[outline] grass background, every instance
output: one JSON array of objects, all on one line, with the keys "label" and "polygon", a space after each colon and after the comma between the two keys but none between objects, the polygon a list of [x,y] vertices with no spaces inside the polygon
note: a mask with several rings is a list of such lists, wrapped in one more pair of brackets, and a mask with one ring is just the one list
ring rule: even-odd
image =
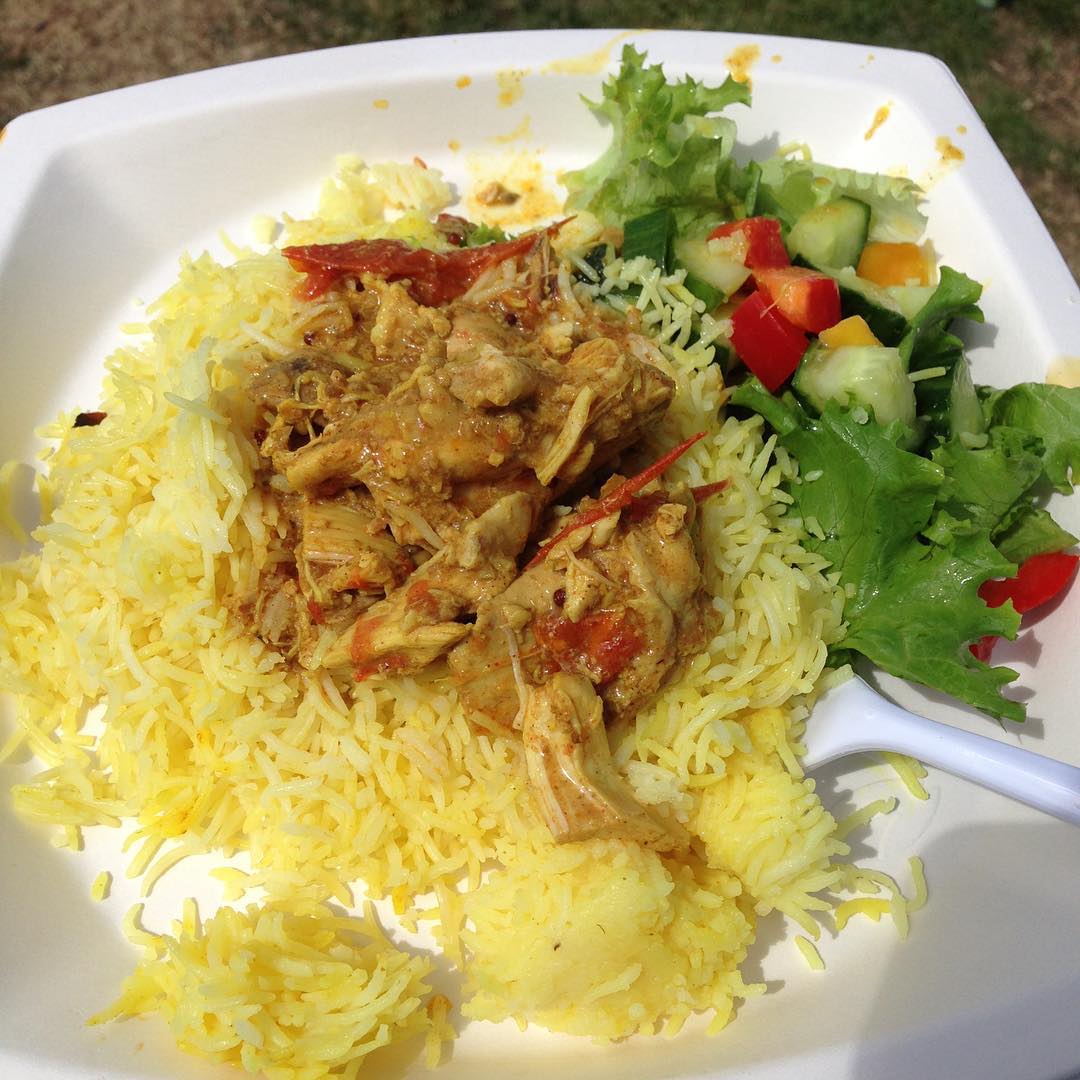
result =
[{"label": "grass background", "polygon": [[23,111],[106,89],[193,70],[309,49],[393,38],[488,30],[627,26],[755,32],[819,38],[912,49],[937,55],[950,66],[1028,191],[1076,276],[1080,273],[1080,7],[1076,0],[910,0],[901,6],[866,0],[759,0],[754,6],[719,0],[626,0],[616,10],[595,0],[493,0],[484,6],[465,0],[426,5],[422,0],[57,0],[0,0],[0,126]]}]

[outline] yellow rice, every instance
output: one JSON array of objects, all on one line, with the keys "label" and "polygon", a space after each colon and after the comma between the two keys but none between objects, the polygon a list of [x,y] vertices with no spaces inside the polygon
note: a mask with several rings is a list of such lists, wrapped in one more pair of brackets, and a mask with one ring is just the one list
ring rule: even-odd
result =
[{"label": "yellow rice", "polygon": [[[698,837],[700,857],[682,863],[616,840],[556,846],[532,810],[519,740],[475,732],[439,672],[393,682],[348,684],[290,667],[230,618],[225,599],[254,585],[277,520],[253,483],[256,451],[230,430],[230,395],[246,351],[290,352],[322,305],[294,298],[295,275],[277,253],[237,249],[226,267],[204,254],[182,260],[177,280],[107,362],[101,426],[72,429],[73,410],[49,426],[39,552],[3,568],[0,584],[0,675],[16,700],[16,727],[2,754],[26,746],[45,768],[13,793],[22,816],[58,827],[60,842],[77,848],[84,826],[130,826],[126,849],[144,891],[189,854],[246,855],[249,870],[223,865],[215,872],[232,904],[259,887],[266,899],[201,921],[190,907],[168,934],[148,934],[131,914],[128,931],[145,955],[117,1002],[94,1021],[160,1010],[185,1048],[282,1079],[355,1073],[366,1054],[392,1037],[426,1032],[429,1062],[452,1035],[446,998],[426,997],[429,962],[398,951],[366,917],[344,920],[325,905],[389,897],[407,930],[429,922],[447,960],[465,965],[464,1017],[515,1020],[605,1038],[677,1028],[693,1013],[705,1011],[717,1031],[742,999],[764,991],[738,974],[759,918],[780,910],[815,938],[837,892],[877,892],[886,882],[837,861],[849,850],[796,759],[809,701],[841,626],[843,594],[785,511],[796,466],[754,420],[723,418],[724,388],[707,338],[688,349],[682,328],[694,302],[678,280],[621,264],[610,274],[651,275],[638,307],[665,337],[678,397],[649,449],[658,451],[699,430],[711,431],[671,472],[691,483],[730,482],[701,509],[701,536],[713,613],[708,647],[625,731],[612,735],[614,759],[641,801]],[[261,226],[294,242],[394,234],[438,242],[426,220],[450,198],[438,174],[413,166],[366,166],[347,158],[324,191],[317,218]],[[836,924],[856,913],[905,919],[926,894],[919,869],[915,899],[855,899],[836,909]],[[813,965],[817,950],[802,937],[797,944]]]}]

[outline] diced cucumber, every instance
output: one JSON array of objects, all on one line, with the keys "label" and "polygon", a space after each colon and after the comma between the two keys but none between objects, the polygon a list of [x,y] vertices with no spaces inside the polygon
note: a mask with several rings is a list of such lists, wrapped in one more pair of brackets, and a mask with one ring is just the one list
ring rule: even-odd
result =
[{"label": "diced cucumber", "polygon": [[820,412],[830,399],[845,407],[862,406],[873,411],[874,419],[882,426],[899,419],[914,433],[916,429],[916,405],[915,392],[897,350],[887,346],[847,346],[831,350],[816,343],[807,352],[795,374],[792,385],[797,394]]},{"label": "diced cucumber", "polygon": [[914,385],[919,415],[926,418],[931,433],[946,438],[982,435],[986,429],[985,420],[965,357],[960,354],[947,373],[928,379],[921,380]]},{"label": "diced cucumber", "polygon": [[624,227],[623,243],[621,253],[624,260],[645,256],[662,268],[666,274],[671,268],[671,251],[675,228],[674,214],[670,208],[661,208],[627,222]]},{"label": "diced cucumber", "polygon": [[788,236],[788,248],[792,257],[801,256],[817,268],[831,268],[854,267],[867,240],[870,220],[870,207],[862,202],[845,196],[823,205],[814,207],[799,217],[793,225]]},{"label": "diced cucumber", "polygon": [[852,268],[848,267],[832,273],[838,283],[843,316],[860,315],[874,334],[884,345],[891,346],[897,345],[908,328],[908,321],[896,300],[888,291],[872,282],[859,277]]},{"label": "diced cucumber", "polygon": [[726,257],[715,249],[721,246],[718,242],[701,239],[680,238],[674,244],[674,254],[676,263],[686,268],[688,275],[718,291],[722,299],[733,295],[751,274],[742,261]]},{"label": "diced cucumber", "polygon": [[721,291],[692,273],[688,272],[684,282],[685,287],[696,297],[704,302],[706,306],[706,311],[712,311],[724,301],[725,296]]},{"label": "diced cucumber", "polygon": [[937,287],[933,285],[886,286],[886,291],[893,299],[901,312],[909,322],[923,309]]},{"label": "diced cucumber", "polygon": [[861,316],[874,334],[883,344],[891,346],[897,345],[909,328],[908,320],[899,303],[890,291],[858,276],[852,267],[838,269],[815,265],[800,256],[794,262],[830,275],[837,281],[840,293],[841,309],[844,317]]}]

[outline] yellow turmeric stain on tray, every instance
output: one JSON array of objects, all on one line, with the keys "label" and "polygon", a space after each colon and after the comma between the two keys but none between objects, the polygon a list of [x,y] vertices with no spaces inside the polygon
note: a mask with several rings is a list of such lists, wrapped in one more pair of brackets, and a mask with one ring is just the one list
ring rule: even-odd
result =
[{"label": "yellow turmeric stain on tray", "polygon": [[774,54],[770,57],[771,63],[777,64],[782,61],[782,54]]},{"label": "yellow turmeric stain on tray", "polygon": [[451,139],[448,143],[448,147],[451,151],[456,153],[461,150],[461,145],[459,141],[455,139]]},{"label": "yellow turmeric stain on tray", "polygon": [[725,62],[734,80],[746,84],[749,88],[752,84],[750,70],[760,60],[761,50],[757,44],[746,44],[738,47],[725,58]]},{"label": "yellow turmeric stain on tray", "polygon": [[603,73],[611,62],[613,49],[619,43],[630,37],[643,33],[643,31],[623,31],[597,50],[578,56],[550,62],[541,69],[541,74],[580,75],[597,75]]},{"label": "yellow turmeric stain on tray", "polygon": [[[474,220],[511,229],[526,228],[557,216],[561,208],[561,200],[550,185],[539,154],[534,151],[521,150],[510,154],[471,154],[466,162],[471,178],[464,199],[467,216]],[[490,198],[493,190],[499,193],[499,199]]]},{"label": "yellow turmeric stain on tray", "polygon": [[938,159],[918,182],[925,191],[929,191],[950,172],[961,164],[965,159],[965,154],[960,148],[956,146],[948,136],[942,135],[935,138],[935,143]]},{"label": "yellow turmeric stain on tray", "polygon": [[961,124],[956,127],[956,132],[960,135],[966,134],[968,129],[966,125]]},{"label": "yellow turmeric stain on tray", "polygon": [[504,144],[522,139],[527,138],[530,132],[531,120],[530,116],[526,115],[515,128],[505,134],[490,136],[488,141]]},{"label": "yellow turmeric stain on tray", "polygon": [[1080,357],[1074,356],[1065,356],[1054,360],[1048,368],[1045,381],[1049,384],[1072,388],[1080,387]]},{"label": "yellow turmeric stain on tray", "polygon": [[888,102],[876,110],[873,120],[870,126],[864,134],[864,140],[869,141],[885,121],[889,118],[892,103]]},{"label": "yellow turmeric stain on tray", "polygon": [[499,89],[498,100],[500,107],[510,107],[522,97],[524,92],[523,83],[524,77],[529,73],[529,69],[506,69],[496,73],[496,79]]},{"label": "yellow turmeric stain on tray", "polygon": [[965,156],[962,150],[955,145],[948,136],[939,136],[935,141],[935,146],[940,156],[943,165],[954,164],[958,164],[964,160]]},{"label": "yellow turmeric stain on tray", "polygon": [[373,101],[373,107],[377,109],[384,110],[389,109],[389,100],[380,98]]},{"label": "yellow turmeric stain on tray", "polygon": [[464,89],[468,87],[472,84],[472,78],[467,75],[462,75],[456,80],[455,84],[458,89]]}]

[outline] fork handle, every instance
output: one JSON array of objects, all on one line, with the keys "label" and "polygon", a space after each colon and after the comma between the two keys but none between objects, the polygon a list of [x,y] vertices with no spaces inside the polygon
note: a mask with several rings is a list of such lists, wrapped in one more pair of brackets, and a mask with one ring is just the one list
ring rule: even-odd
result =
[{"label": "fork handle", "polygon": [[1080,824],[1080,768],[985,736],[978,735],[908,712],[876,693],[857,677],[829,691],[830,708],[849,710],[865,720],[865,731],[851,718],[815,748],[813,763],[803,762],[807,770],[850,753],[871,750],[890,750],[907,754],[923,762],[1007,796],[1073,824]]}]

